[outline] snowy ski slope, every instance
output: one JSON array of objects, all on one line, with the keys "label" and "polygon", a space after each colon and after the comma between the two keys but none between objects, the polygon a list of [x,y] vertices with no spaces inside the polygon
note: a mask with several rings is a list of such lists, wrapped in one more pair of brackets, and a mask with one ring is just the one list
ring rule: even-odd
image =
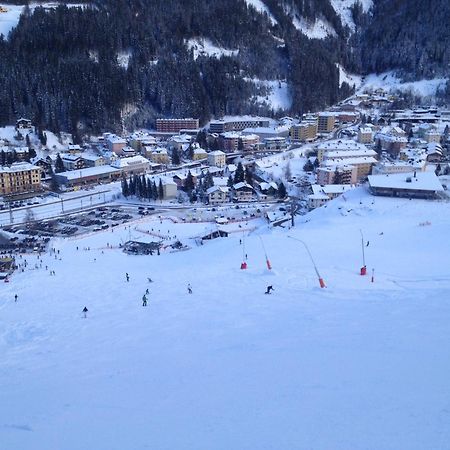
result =
[{"label": "snowy ski slope", "polygon": [[[4,449],[42,450],[205,449],[447,449],[450,441],[449,413],[450,333],[450,242],[448,235],[450,216],[449,203],[371,197],[361,187],[298,220],[294,229],[272,229],[260,219],[242,227],[259,227],[251,233],[240,232],[197,246],[192,239],[214,225],[176,223],[151,217],[137,229],[126,227],[79,238],[52,241],[58,255],[43,254],[42,269],[36,255],[27,256],[29,266],[0,287],[0,447]],[[192,248],[187,251],[150,256],[128,256],[115,247],[129,239],[148,239],[151,228],[156,234],[176,236]],[[306,241],[328,288],[320,289],[311,263],[302,244],[287,236]],[[358,275],[361,262],[361,229],[364,234],[366,260],[369,274],[365,278]],[[274,269],[267,271],[260,235]],[[149,287],[149,305],[144,309],[140,301]],[[248,270],[239,270],[245,252],[248,256]],[[269,283],[275,290],[271,296],[262,294]],[[89,309],[87,319],[80,317],[83,306]],[[370,282],[371,269],[375,267],[375,283]],[[193,295],[187,294],[187,283],[193,286]]]}]

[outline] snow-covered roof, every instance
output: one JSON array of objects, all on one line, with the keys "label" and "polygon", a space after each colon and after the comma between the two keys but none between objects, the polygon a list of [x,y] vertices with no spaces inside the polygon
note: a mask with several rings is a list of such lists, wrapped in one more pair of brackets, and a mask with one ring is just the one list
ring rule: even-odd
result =
[{"label": "snow-covered roof", "polygon": [[210,152],[209,151],[208,155],[216,156],[220,156],[225,155],[225,153],[219,150],[214,151]]},{"label": "snow-covered roof", "polygon": [[139,155],[135,156],[126,158],[120,158],[115,161],[111,164],[114,167],[119,168],[123,168],[141,164],[149,164],[150,162],[149,160]]},{"label": "snow-covered roof", "polygon": [[368,179],[370,187],[379,188],[389,188],[403,190],[441,191],[444,190],[438,178],[434,172],[411,172],[409,173],[378,175],[372,175],[368,176]]},{"label": "snow-covered roof", "polygon": [[335,172],[336,170],[345,171],[352,171],[354,168],[354,166],[342,163],[335,163],[335,164],[324,167],[320,167],[319,166],[318,171],[329,172]]},{"label": "snow-covered roof", "polygon": [[81,155],[80,154],[72,155],[74,154],[61,153],[60,155],[62,159],[62,160],[71,161],[76,161],[81,159]]},{"label": "snow-covered roof", "polygon": [[377,161],[374,157],[370,156],[366,157],[362,157],[346,158],[330,158],[325,160],[322,164],[326,166],[334,165],[338,165],[341,163],[348,165],[369,164],[373,164],[377,163]]},{"label": "snow-covered roof", "polygon": [[96,161],[104,157],[98,155],[86,152],[79,155],[83,158],[82,159],[90,161]]},{"label": "snow-covered roof", "polygon": [[315,184],[310,186],[314,194],[326,194],[324,195],[333,194],[339,194],[347,191],[355,187],[353,185],[345,184],[335,184],[321,185]]},{"label": "snow-covered roof", "polygon": [[353,150],[337,150],[327,151],[324,156],[325,159],[338,158],[351,158],[369,156],[373,156],[373,157],[377,156],[377,152],[373,150],[369,149],[365,148],[367,149]]},{"label": "snow-covered roof", "polygon": [[116,135],[108,135],[107,137],[106,135],[106,140],[113,144],[126,144],[126,140],[125,139],[120,137]]},{"label": "snow-covered roof", "polygon": [[349,139],[340,139],[336,140],[331,140],[320,143],[315,147],[319,150],[328,151],[351,150],[368,150],[368,148],[363,144],[353,140]]},{"label": "snow-covered roof", "polygon": [[9,173],[13,172],[17,172],[33,170],[40,170],[40,168],[39,167],[34,165],[27,162],[18,162],[11,164],[11,166],[0,166],[0,172]]},{"label": "snow-covered roof", "polygon": [[212,186],[206,191],[207,195],[209,195],[215,192],[219,191],[223,193],[227,193],[229,192],[229,188],[226,186]]},{"label": "snow-covered roof", "polygon": [[277,190],[278,190],[278,187],[276,183],[274,182],[262,182],[258,184],[260,185],[259,186],[260,190],[264,191],[269,189],[271,188]]},{"label": "snow-covered roof", "polygon": [[121,171],[113,166],[99,166],[70,171],[62,172],[55,175],[60,176],[67,178],[67,180],[71,180],[93,176],[98,175],[110,173],[116,173]]},{"label": "snow-covered roof", "polygon": [[241,188],[246,188],[253,189],[252,186],[247,183],[243,182],[240,182],[235,184],[234,183],[233,188],[236,190],[243,189]]}]

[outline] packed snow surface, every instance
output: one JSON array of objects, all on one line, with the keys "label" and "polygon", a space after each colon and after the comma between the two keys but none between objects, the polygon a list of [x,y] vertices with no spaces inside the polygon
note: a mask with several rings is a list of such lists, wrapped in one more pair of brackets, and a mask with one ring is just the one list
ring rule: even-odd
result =
[{"label": "packed snow surface", "polygon": [[[3,449],[63,450],[182,449],[447,449],[450,438],[449,416],[450,330],[450,240],[446,238],[450,224],[449,203],[372,197],[361,187],[296,220],[294,229],[270,229],[264,221],[244,222],[227,237],[197,245],[190,239],[216,227],[211,224],[176,224],[165,218],[148,217],[133,225],[78,238],[52,240],[57,255],[42,254],[42,269],[36,255],[27,255],[28,267],[1,287],[0,316],[0,442]],[[174,236],[191,246],[190,250],[151,256],[126,256],[117,245],[128,240],[155,240],[149,233]],[[314,269],[302,243],[289,237],[305,241],[328,288],[320,290]],[[360,229],[363,233],[368,276],[358,275],[362,262]],[[148,287],[149,306],[143,307],[140,301]],[[248,257],[248,270],[239,270],[246,253]],[[268,284],[274,287],[272,295],[263,295]],[[85,320],[80,313],[85,305],[89,311]],[[273,268],[266,269],[265,250]],[[186,292],[190,282],[194,294]]]}]

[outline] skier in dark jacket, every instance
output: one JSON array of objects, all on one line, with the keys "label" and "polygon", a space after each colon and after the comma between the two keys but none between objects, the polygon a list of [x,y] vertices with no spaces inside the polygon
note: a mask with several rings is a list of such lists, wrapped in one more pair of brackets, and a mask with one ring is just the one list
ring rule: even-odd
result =
[{"label": "skier in dark jacket", "polygon": [[84,307],[82,311],[83,313],[83,317],[85,318],[87,317],[87,313],[88,311],[87,307]]},{"label": "skier in dark jacket", "polygon": [[147,298],[145,294],[142,299],[143,303],[142,306],[145,306],[143,307],[147,306]]},{"label": "skier in dark jacket", "polygon": [[272,285],[269,285],[266,290],[265,294],[271,294],[271,291],[275,290],[274,289]]}]

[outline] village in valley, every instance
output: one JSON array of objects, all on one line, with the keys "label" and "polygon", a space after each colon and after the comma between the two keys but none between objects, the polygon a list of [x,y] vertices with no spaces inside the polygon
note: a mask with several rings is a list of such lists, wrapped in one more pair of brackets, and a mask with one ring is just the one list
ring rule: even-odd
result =
[{"label": "village in valley", "polygon": [[[291,226],[296,218],[362,185],[373,196],[387,196],[414,199],[445,199],[450,170],[450,112],[433,107],[400,110],[393,108],[399,97],[378,89],[359,93],[325,111],[297,118],[285,117],[278,119],[249,116],[223,117],[200,127],[198,119],[186,118],[156,119],[155,130],[142,130],[121,135],[109,133],[90,137],[78,144],[71,142],[70,135],[57,135],[35,127],[30,119],[19,118],[15,125],[0,130],[0,187],[3,200],[0,205],[1,245],[3,255],[8,255],[9,269],[2,276],[7,279],[15,265],[14,254],[35,249],[43,252],[50,237],[103,231],[124,224],[129,227],[146,216],[159,218],[169,214],[174,221],[214,224],[218,232],[212,233],[208,227],[201,239],[228,235],[225,228],[260,217],[272,226]],[[113,213],[99,212],[100,207]]]}]

